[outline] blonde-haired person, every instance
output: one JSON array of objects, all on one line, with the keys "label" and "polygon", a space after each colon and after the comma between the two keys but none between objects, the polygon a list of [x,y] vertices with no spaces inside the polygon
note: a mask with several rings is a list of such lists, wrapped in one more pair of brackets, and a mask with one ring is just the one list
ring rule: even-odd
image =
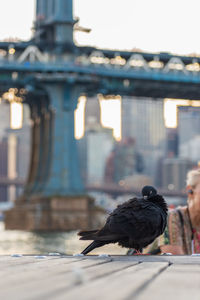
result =
[{"label": "blonde-haired person", "polygon": [[[145,249],[143,249],[143,253],[154,254],[170,253],[174,255],[193,254],[200,253],[200,169],[196,169],[188,172],[186,182],[186,190],[188,195],[187,206],[180,206],[174,209],[169,211],[168,218],[168,224],[163,234],[159,237],[149,246]],[[130,249],[127,255],[131,255],[135,252]]]},{"label": "blonde-haired person", "polygon": [[171,253],[175,255],[187,254],[192,255],[190,254],[200,253],[200,169],[196,169],[188,172],[186,180],[186,190],[188,195],[187,206],[180,206],[173,210],[169,211],[168,221],[168,225],[163,235],[158,238],[158,245],[161,253]]}]

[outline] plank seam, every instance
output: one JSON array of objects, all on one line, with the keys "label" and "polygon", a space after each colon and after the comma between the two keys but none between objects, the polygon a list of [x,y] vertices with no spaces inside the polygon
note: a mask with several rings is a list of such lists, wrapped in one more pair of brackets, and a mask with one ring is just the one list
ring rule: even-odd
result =
[{"label": "plank seam", "polygon": [[[59,295],[63,294],[63,292],[67,292],[73,290],[73,289],[81,286],[85,284],[83,283],[77,284],[77,283],[72,285],[66,289],[64,286],[64,288],[60,288],[54,291],[53,294],[51,291],[51,297],[55,295],[55,297]],[[90,278],[90,281],[98,280],[102,278],[103,277],[105,277],[115,273],[120,272],[131,267],[132,267],[136,266],[142,262],[137,262],[139,263],[134,264],[124,267],[122,267],[122,269],[117,270],[109,272],[105,274],[105,273],[101,275],[97,276],[93,278]],[[111,261],[103,262],[99,263],[98,265],[104,264],[106,263],[110,263],[112,262],[112,258]],[[48,295],[47,293],[42,295],[44,297],[48,297]],[[93,266],[88,266],[87,268],[95,266],[98,266],[96,265],[91,265]],[[31,299],[34,300],[36,300],[36,298]]]},{"label": "plank seam", "polygon": [[123,267],[117,270],[111,271],[105,274],[100,275],[98,276],[97,274],[97,276],[90,279],[91,281],[100,279],[100,278],[108,276],[115,273],[120,272],[131,267],[137,266],[137,265],[141,263],[139,261],[138,263]]},{"label": "plank seam", "polygon": [[172,263],[170,262],[168,262],[168,265],[163,267],[154,275],[149,279],[147,280],[143,283],[132,293],[126,298],[123,300],[132,300],[134,296],[134,300],[135,299],[150,285],[158,276],[172,265]]}]

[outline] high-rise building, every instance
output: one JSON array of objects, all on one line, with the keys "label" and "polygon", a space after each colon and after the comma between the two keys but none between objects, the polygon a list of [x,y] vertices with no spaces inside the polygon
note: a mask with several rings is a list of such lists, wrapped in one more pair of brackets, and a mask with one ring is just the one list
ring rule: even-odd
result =
[{"label": "high-rise building", "polygon": [[0,102],[0,140],[4,135],[4,133],[6,129],[10,127],[10,106],[8,102],[2,102],[4,101]]},{"label": "high-rise building", "polygon": [[178,106],[178,127],[179,143],[179,147],[192,139],[197,136],[200,135],[200,107],[184,106]]},{"label": "high-rise building", "polygon": [[89,132],[86,134],[87,144],[87,180],[88,184],[103,184],[104,182],[104,178],[107,158],[112,150],[114,140],[112,136],[112,130],[110,129],[102,129],[101,131],[97,132]]},{"label": "high-rise building", "polygon": [[143,156],[145,165],[144,172],[145,173],[153,177],[155,176],[156,164],[157,160],[165,154],[166,130],[164,122],[163,107],[163,100],[161,99],[142,98],[128,97],[122,99],[122,138],[131,137],[135,139],[136,143],[137,151]]},{"label": "high-rise building", "polygon": [[179,153],[179,138],[178,129],[176,128],[166,128],[166,157],[171,158],[178,157]]},{"label": "high-rise building", "polygon": [[132,98],[128,97],[122,99],[122,137],[133,137],[136,141],[137,145],[139,149],[146,149],[153,150],[156,148],[164,148],[164,143],[166,135],[163,112],[163,100],[161,99],[154,100],[150,98]]},{"label": "high-rise building", "polygon": [[98,98],[88,98],[86,103],[85,112],[85,134],[83,138],[77,141],[79,151],[80,165],[81,172],[84,183],[89,185],[96,184],[103,185],[105,172],[107,158],[112,150],[114,142],[113,133],[112,129],[103,128],[100,123],[100,109],[99,102]]},{"label": "high-rise building", "polygon": [[179,143],[179,153],[180,157],[185,158],[190,158],[192,161],[197,163],[200,159],[200,107],[183,106],[179,106],[181,107],[178,107],[178,126],[177,131],[178,129]]},{"label": "high-rise building", "polygon": [[[14,179],[19,178],[25,181],[26,179],[29,165],[30,155],[31,140],[30,129],[30,121],[29,110],[28,106],[24,105],[23,110],[23,127],[20,129],[10,129],[10,107],[9,103],[2,102],[0,105],[0,114],[4,118],[0,119],[0,183],[3,181],[16,180]],[[14,185],[5,185],[5,181],[4,184],[0,184],[0,201],[13,201],[21,194],[23,189],[19,186]]]},{"label": "high-rise building", "polygon": [[92,98],[88,98],[86,102],[85,109],[85,127],[86,129],[92,125],[92,126],[94,125],[90,123],[95,123],[100,125],[100,106],[99,102],[98,97],[94,97]]},{"label": "high-rise building", "polygon": [[91,129],[86,131],[84,137],[78,142],[80,157],[81,172],[85,183],[89,185],[95,184],[99,184],[99,185],[103,184],[106,165],[107,159],[113,147],[114,141],[112,134],[112,130],[99,127],[99,130],[95,129]]},{"label": "high-rise building", "polygon": [[180,157],[183,158],[189,158],[197,165],[199,164],[200,160],[200,135],[197,136],[196,136],[192,139],[191,139],[187,142],[186,142],[180,146]]},{"label": "high-rise building", "polygon": [[127,138],[117,143],[115,143],[114,147],[107,160],[105,174],[105,182],[114,182],[118,184],[123,184],[123,181],[126,180],[134,175],[142,172],[143,168],[143,160],[142,156],[138,153],[136,148],[135,145],[135,140],[132,138]]}]

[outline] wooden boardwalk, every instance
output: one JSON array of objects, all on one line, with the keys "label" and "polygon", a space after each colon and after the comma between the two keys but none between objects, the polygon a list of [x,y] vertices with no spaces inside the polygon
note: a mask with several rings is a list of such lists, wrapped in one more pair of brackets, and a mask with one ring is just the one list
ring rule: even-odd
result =
[{"label": "wooden boardwalk", "polygon": [[4,256],[0,256],[0,299],[5,300],[10,300],[14,299],[19,300],[49,300],[53,299],[58,300],[62,299],[85,300],[129,299],[146,300],[189,300],[200,300],[200,256],[139,256],[111,256],[107,257],[89,256],[80,257],[72,256],[60,256],[50,255],[48,256],[24,256],[20,257]]}]

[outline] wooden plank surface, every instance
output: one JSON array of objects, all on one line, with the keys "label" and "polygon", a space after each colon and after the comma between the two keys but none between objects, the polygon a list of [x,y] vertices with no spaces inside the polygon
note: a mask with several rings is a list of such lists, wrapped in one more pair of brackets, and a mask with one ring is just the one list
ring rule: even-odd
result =
[{"label": "wooden plank surface", "polygon": [[[163,269],[167,267],[168,263],[164,262],[158,263],[145,262],[130,267],[124,270],[122,270],[116,273],[111,274],[107,279],[109,282],[105,280],[105,277],[91,282],[86,283],[77,289],[71,289],[67,295],[68,299],[76,299],[80,293],[83,295],[87,295],[87,299],[101,299],[108,300],[112,295],[112,299],[125,299],[135,291],[136,292],[139,287],[148,281]],[[59,299],[63,299],[63,294],[56,298]],[[97,295],[97,291],[101,291],[99,295]]]},{"label": "wooden plank surface", "polygon": [[98,300],[127,299],[150,300],[164,299],[177,300],[191,299],[193,300],[200,299],[200,256],[150,256],[146,255],[134,256],[122,256],[110,256],[106,257],[88,256],[79,257],[71,256],[26,256],[20,257],[0,256],[0,299],[29,299],[38,300],[65,299]]},{"label": "wooden plank surface", "polygon": [[172,299],[183,300],[200,300],[200,265],[195,265],[186,264],[182,265],[172,265],[164,272],[153,281],[147,288],[142,291],[137,300],[144,300],[148,299],[148,294],[153,295],[153,300],[161,300],[159,299],[166,300]]}]

